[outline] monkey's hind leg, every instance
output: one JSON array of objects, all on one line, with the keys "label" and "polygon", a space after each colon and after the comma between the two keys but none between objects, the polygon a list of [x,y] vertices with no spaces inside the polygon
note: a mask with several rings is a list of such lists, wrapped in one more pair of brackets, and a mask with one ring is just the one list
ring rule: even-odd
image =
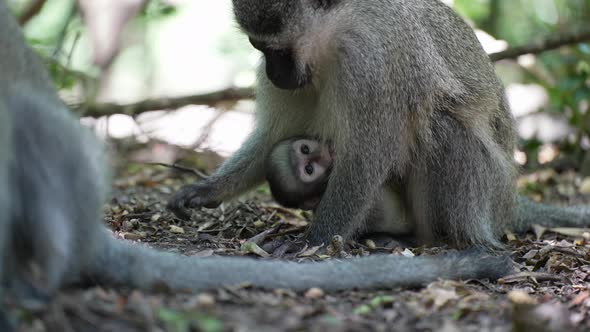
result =
[{"label": "monkey's hind leg", "polygon": [[514,171],[505,154],[492,142],[485,142],[472,131],[447,114],[439,113],[435,121],[437,125],[432,130],[431,146],[421,146],[421,158],[411,173],[408,180],[408,200],[412,216],[415,220],[418,239],[420,243],[435,244],[444,243],[459,247],[479,245],[489,248],[503,248],[499,239],[503,228],[502,223],[513,218],[512,214],[514,210],[513,179]]}]

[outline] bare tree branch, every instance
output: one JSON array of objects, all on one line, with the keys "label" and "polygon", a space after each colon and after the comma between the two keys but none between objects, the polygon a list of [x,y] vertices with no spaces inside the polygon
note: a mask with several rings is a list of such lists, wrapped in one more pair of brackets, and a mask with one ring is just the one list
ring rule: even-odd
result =
[{"label": "bare tree branch", "polygon": [[38,14],[41,10],[46,1],[47,0],[34,0],[34,2],[30,4],[22,14],[18,17],[18,21],[21,26],[25,25],[28,21]]},{"label": "bare tree branch", "polygon": [[[96,117],[105,116],[116,114],[125,114],[131,116],[135,116],[148,111],[171,109],[177,109],[184,106],[193,104],[198,105],[206,105],[215,106],[223,102],[236,102],[240,100],[254,98],[255,94],[253,88],[231,88],[223,90],[205,94],[171,98],[152,99],[124,105],[112,103],[103,103],[91,105],[77,104],[79,105],[69,105],[84,116]],[[493,53],[489,55],[492,61],[496,61],[513,58],[526,54],[537,54],[545,51],[555,49],[567,45],[590,41],[590,28],[587,28],[562,34],[558,36],[552,37],[532,43],[528,45],[510,48],[504,51]]]},{"label": "bare tree branch", "polygon": [[171,98],[151,99],[135,103],[123,105],[112,103],[103,103],[91,105],[78,104],[69,106],[78,111],[83,116],[97,117],[116,114],[123,114],[131,116],[135,116],[144,112],[158,110],[174,109],[193,104],[214,106],[222,102],[236,102],[240,100],[254,98],[254,90],[251,88],[231,88],[223,90],[205,94]]},{"label": "bare tree branch", "polygon": [[201,135],[191,144],[189,148],[193,150],[200,148],[203,143],[206,142],[210,135],[212,129],[215,124],[222,116],[226,114],[225,110],[224,109],[220,109],[212,119],[208,121],[208,123],[203,127]]},{"label": "bare tree branch", "polygon": [[522,55],[529,54],[537,54],[564,46],[583,42],[590,41],[590,28],[586,28],[561,34],[561,35],[552,37],[542,40],[537,41],[527,45],[510,48],[503,51],[490,54],[490,59],[493,61],[498,61],[504,59],[508,59],[515,58]]}]

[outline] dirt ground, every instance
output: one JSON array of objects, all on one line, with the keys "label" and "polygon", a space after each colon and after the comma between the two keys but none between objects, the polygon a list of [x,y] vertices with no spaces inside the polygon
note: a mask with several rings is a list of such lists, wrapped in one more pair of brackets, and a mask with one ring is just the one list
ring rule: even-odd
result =
[{"label": "dirt ground", "polygon": [[[326,293],[319,288],[300,293],[285,290],[263,291],[245,287],[228,288],[199,294],[139,291],[101,288],[64,290],[46,309],[39,312],[21,312],[21,331],[338,331],[552,331],[590,330],[588,275],[590,271],[590,233],[579,229],[537,229],[525,235],[507,234],[505,240],[521,273],[498,280],[437,281],[421,289],[406,290],[356,291]],[[105,223],[121,238],[148,243],[152,246],[193,256],[226,255],[272,256],[261,248],[274,239],[299,236],[309,221],[309,215],[280,208],[273,204],[264,187],[239,201],[223,205],[217,209],[204,209],[195,212],[191,222],[184,222],[173,217],[164,207],[168,196],[183,183],[194,180],[190,175],[179,175],[164,167],[140,165],[128,168],[115,179],[112,198],[105,206]],[[521,178],[520,188],[532,198],[568,204],[590,202],[590,198],[579,193],[585,185],[574,173],[556,174],[551,171],[542,171]],[[448,250],[444,248],[403,248],[390,239],[379,238],[346,243],[344,256],[389,253],[401,255],[427,255]],[[322,259],[311,250],[294,260]]]}]

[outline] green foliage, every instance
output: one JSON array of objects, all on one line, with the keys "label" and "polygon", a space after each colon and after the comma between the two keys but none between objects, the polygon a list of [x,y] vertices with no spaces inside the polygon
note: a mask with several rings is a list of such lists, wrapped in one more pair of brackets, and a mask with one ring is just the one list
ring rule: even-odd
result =
[{"label": "green foliage", "polygon": [[[525,45],[540,39],[565,33],[579,27],[587,26],[590,21],[590,0],[453,0],[453,7],[477,28],[485,31],[497,39],[507,41],[510,46]],[[541,85],[547,92],[550,101],[543,111],[565,115],[572,126],[579,129],[580,134],[573,148],[564,151],[580,152],[580,141],[590,136],[590,117],[588,109],[590,101],[590,42],[541,53],[532,67],[511,67],[510,83],[514,82]],[[25,30],[29,42],[46,61],[50,72],[58,87],[67,89],[77,86],[88,87],[87,78],[97,71],[92,65],[85,28],[74,6],[76,0],[53,0],[47,2],[40,13],[26,25]],[[158,56],[154,45],[163,45],[170,48],[170,43],[155,43],[154,31],[158,31],[184,9],[184,5],[177,8],[162,0],[148,0],[131,25],[135,37],[124,40],[122,55],[117,62],[135,77],[149,78],[157,59],[149,58]],[[252,70],[254,54],[246,39],[233,27],[220,32],[220,15],[231,11],[230,0],[223,0],[217,11],[204,6],[197,11],[212,10],[204,26],[211,26],[218,30],[197,29],[194,33],[210,37],[203,46],[203,52],[227,59],[235,66],[234,75]],[[11,5],[16,12],[22,11],[28,0],[11,0]],[[539,142],[534,141],[523,144],[525,150],[535,154],[539,147]],[[146,38],[139,47],[138,38],[142,36]],[[212,57],[203,56],[210,62]],[[186,44],[195,43],[191,39]],[[88,96],[93,93],[82,92]]]},{"label": "green foliage", "polygon": [[157,19],[170,16],[176,14],[176,7],[168,4],[160,0],[149,0],[144,7],[140,14],[149,20],[153,19]]},{"label": "green foliage", "polygon": [[481,26],[483,22],[487,20],[490,15],[490,0],[456,0],[454,3],[454,8],[461,16],[469,18],[472,21],[476,23],[476,25]]},{"label": "green foliage", "polygon": [[394,299],[392,296],[377,296],[373,298],[372,298],[369,302],[359,306],[354,309],[353,312],[358,315],[364,315],[369,313],[376,309],[390,304],[393,303]]},{"label": "green foliage", "polygon": [[163,321],[166,325],[166,331],[187,332],[197,329],[204,332],[214,332],[223,331],[223,323],[217,318],[204,314],[192,312],[179,312],[164,308],[159,310],[159,319]]},{"label": "green foliage", "polygon": [[[506,40],[510,45],[525,45],[552,36],[557,36],[588,25],[590,21],[590,0],[454,0],[454,7],[463,15],[472,21],[480,28],[486,31],[498,39]],[[590,117],[588,109],[590,100],[590,43],[583,43],[545,52],[536,56],[535,64],[531,67],[520,67],[520,83],[541,85],[547,92],[550,101],[543,111],[563,114],[572,126],[580,131],[573,147],[565,145],[563,151],[580,152],[580,140],[590,136]],[[541,142],[533,141],[522,144],[522,148],[531,155],[536,155]]]}]

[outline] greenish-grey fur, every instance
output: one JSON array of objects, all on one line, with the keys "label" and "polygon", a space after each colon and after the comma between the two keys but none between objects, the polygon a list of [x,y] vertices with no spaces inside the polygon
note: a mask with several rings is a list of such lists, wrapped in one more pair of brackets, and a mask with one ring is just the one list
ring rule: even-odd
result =
[{"label": "greenish-grey fur", "polygon": [[[7,9],[4,1],[0,1],[0,145],[0,251],[0,279],[2,292],[9,292],[13,300],[25,299],[30,293],[26,288],[38,288],[51,295],[60,287],[86,283],[147,289],[162,283],[173,289],[201,290],[244,283],[261,288],[285,287],[300,290],[315,287],[331,290],[366,288],[417,286],[441,278],[472,278],[500,276],[508,271],[505,257],[492,256],[479,252],[464,253],[414,259],[386,255],[316,263],[298,263],[237,257],[193,258],[159,251],[114,238],[101,222],[101,211],[109,183],[103,150],[95,138],[67,109],[56,93],[40,61],[26,45],[16,22]],[[249,186],[259,177],[251,174],[261,172],[241,163],[239,168],[249,177],[244,184],[228,182],[235,189]],[[258,146],[252,143],[252,148],[241,153],[258,153]],[[487,264],[473,265],[470,261],[480,259]],[[30,268],[31,262],[38,266],[39,275]]]},{"label": "greenish-grey fur", "polygon": [[[513,119],[507,106],[503,88],[487,55],[479,43],[472,29],[451,9],[437,0],[377,0],[368,2],[352,0],[317,1],[311,0],[233,0],[237,22],[265,55],[258,73],[256,129],[238,151],[209,179],[182,190],[172,200],[171,207],[176,210],[231,198],[263,181],[263,161],[275,143],[292,136],[303,135],[333,141],[337,157],[328,186],[307,233],[310,244],[328,243],[334,233],[350,238],[361,227],[383,185],[390,181],[394,182],[407,210],[411,214],[417,233],[422,243],[446,243],[460,247],[475,245],[502,247],[500,239],[507,222],[515,217],[515,184],[516,168],[512,158],[515,138]],[[276,86],[295,86],[310,81],[295,89],[281,89]]]},{"label": "greenish-grey fur", "polygon": [[438,0],[378,0],[370,1],[344,0],[233,0],[237,22],[264,57],[257,74],[257,127],[240,149],[207,180],[185,187],[170,200],[170,208],[180,216],[188,216],[187,208],[203,206],[235,197],[264,180],[264,162],[274,145],[289,137],[303,135],[334,143],[336,158],[329,183],[306,234],[306,240],[313,245],[329,243],[334,233],[350,238],[363,227],[384,185],[395,191],[402,201],[403,208],[410,217],[419,242],[427,244],[445,243],[458,247],[480,246],[488,248],[503,248],[500,239],[506,229],[521,229],[534,220],[563,225],[588,225],[584,209],[551,209],[551,213],[543,215],[547,208],[541,205],[524,204],[515,191],[517,168],[513,158],[515,143],[515,127],[502,84],[497,77],[493,66],[469,25],[451,9]]}]

